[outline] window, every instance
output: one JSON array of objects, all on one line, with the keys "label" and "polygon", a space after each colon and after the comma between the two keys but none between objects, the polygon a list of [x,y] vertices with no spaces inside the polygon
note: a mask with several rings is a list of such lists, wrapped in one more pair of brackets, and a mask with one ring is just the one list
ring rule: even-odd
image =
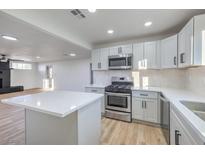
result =
[{"label": "window", "polygon": [[27,70],[31,70],[32,68],[32,64],[28,63],[18,62],[11,62],[10,64],[10,68],[15,69]]}]

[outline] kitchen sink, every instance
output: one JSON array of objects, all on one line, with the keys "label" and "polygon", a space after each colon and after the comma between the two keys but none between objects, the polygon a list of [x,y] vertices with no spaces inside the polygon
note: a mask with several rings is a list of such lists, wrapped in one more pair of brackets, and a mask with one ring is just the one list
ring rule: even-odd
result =
[{"label": "kitchen sink", "polygon": [[180,101],[181,103],[195,114],[200,118],[205,121],[205,103],[200,102],[186,101]]}]

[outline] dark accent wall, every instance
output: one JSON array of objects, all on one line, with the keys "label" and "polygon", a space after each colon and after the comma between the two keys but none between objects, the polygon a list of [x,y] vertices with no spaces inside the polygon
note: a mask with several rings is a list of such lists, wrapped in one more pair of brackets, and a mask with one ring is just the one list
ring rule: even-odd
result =
[{"label": "dark accent wall", "polygon": [[10,63],[9,61],[7,62],[0,62],[0,94],[15,92],[19,91],[23,91],[24,89],[24,87],[22,86],[17,86],[11,87],[10,84]]},{"label": "dark accent wall", "polygon": [[10,87],[10,67],[9,62],[0,62],[0,88],[6,88]]}]

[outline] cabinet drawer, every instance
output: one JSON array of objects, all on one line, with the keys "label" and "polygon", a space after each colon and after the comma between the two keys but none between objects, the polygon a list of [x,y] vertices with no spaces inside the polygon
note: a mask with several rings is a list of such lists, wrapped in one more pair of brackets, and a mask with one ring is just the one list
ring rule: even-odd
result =
[{"label": "cabinet drawer", "polygon": [[104,94],[104,89],[102,88],[96,88],[90,87],[86,87],[85,90],[86,92],[97,93]]},{"label": "cabinet drawer", "polygon": [[132,91],[132,96],[142,98],[148,98],[149,100],[149,98],[153,99],[157,99],[158,97],[158,92],[143,91],[142,91]]}]

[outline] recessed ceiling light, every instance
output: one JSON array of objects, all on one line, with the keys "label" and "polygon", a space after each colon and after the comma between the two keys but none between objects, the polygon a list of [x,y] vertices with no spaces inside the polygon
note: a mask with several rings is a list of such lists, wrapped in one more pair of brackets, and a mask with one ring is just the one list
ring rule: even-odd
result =
[{"label": "recessed ceiling light", "polygon": [[145,22],[144,26],[147,27],[151,26],[152,24],[152,22],[150,21],[146,22]]},{"label": "recessed ceiling light", "polygon": [[114,30],[108,30],[107,33],[109,34],[113,34],[114,32]]},{"label": "recessed ceiling light", "polygon": [[68,54],[73,57],[76,56],[76,55],[77,54],[73,53]]},{"label": "recessed ceiling light", "polygon": [[91,13],[95,13],[96,11],[96,9],[89,9],[87,10]]},{"label": "recessed ceiling light", "polygon": [[36,56],[37,59],[40,59],[40,56]]},{"label": "recessed ceiling light", "polygon": [[5,35],[2,35],[2,39],[3,38],[8,40],[17,41],[17,38]]}]

